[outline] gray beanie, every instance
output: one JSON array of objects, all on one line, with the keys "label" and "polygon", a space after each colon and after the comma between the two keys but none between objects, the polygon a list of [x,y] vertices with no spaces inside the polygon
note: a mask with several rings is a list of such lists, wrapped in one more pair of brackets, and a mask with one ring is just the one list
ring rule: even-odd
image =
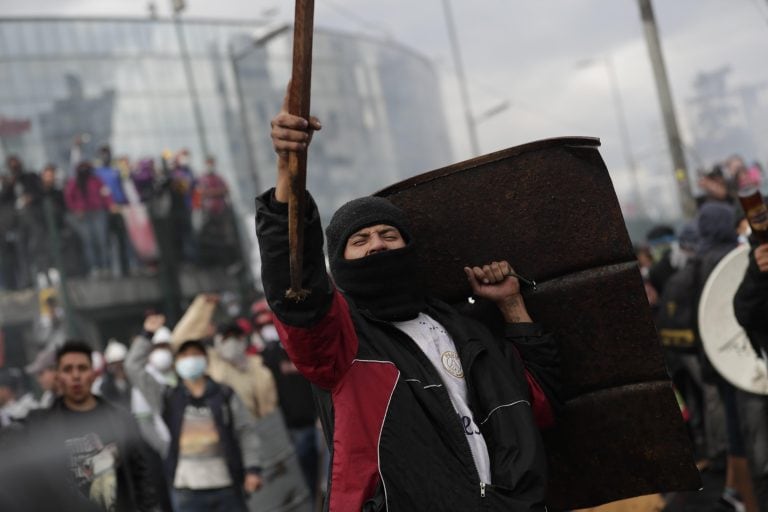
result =
[{"label": "gray beanie", "polygon": [[333,215],[329,224],[326,229],[326,234],[328,249],[328,254],[332,267],[335,260],[343,257],[344,248],[349,237],[360,229],[377,224],[385,224],[397,227],[407,244],[411,242],[411,235],[410,226],[405,212],[386,199],[381,197],[367,196],[350,201],[339,208]]}]

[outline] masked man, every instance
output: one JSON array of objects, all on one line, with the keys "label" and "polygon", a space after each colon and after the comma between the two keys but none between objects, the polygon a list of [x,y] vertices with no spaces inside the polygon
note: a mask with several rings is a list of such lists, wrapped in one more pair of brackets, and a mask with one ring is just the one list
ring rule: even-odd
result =
[{"label": "masked man", "polygon": [[507,323],[504,337],[494,336],[485,326],[462,315],[447,304],[426,295],[417,270],[417,245],[405,214],[384,198],[366,197],[347,203],[334,214],[326,231],[332,281],[326,273],[319,213],[308,194],[305,234],[303,287],[312,293],[301,303],[284,298],[289,282],[287,204],[289,192],[288,154],[306,151],[312,131],[321,127],[315,118],[309,122],[283,111],[272,120],[272,139],[279,158],[276,188],[256,198],[256,222],[262,261],[262,279],[280,337],[296,367],[316,386],[322,423],[332,454],[326,511],[404,511],[545,510],[546,460],[538,425],[552,424],[557,397],[559,363],[555,340],[531,320],[510,267],[505,261],[464,269],[475,297],[495,302]]}]

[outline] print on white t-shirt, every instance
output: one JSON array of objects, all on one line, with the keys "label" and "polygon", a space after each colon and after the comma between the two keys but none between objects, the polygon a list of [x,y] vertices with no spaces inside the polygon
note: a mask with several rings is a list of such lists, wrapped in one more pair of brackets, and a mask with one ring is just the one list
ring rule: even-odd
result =
[{"label": "print on white t-shirt", "polygon": [[462,366],[452,338],[438,322],[421,312],[417,318],[402,322],[393,322],[393,325],[412,338],[436,368],[440,376],[463,426],[482,483],[491,483],[490,462],[486,443],[468,405],[467,396],[467,389]]}]

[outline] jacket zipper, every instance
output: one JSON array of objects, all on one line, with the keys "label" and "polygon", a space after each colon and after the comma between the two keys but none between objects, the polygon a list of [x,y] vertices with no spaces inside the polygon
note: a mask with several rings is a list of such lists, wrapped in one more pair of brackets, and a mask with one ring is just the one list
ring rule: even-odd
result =
[{"label": "jacket zipper", "polygon": [[[476,352],[469,358],[468,363],[466,368],[463,368],[465,376],[465,384],[467,388],[467,394],[468,400],[471,399],[471,396],[468,376],[471,368],[476,358],[479,354],[480,351]],[[470,447],[470,454],[475,468],[476,474],[478,478],[480,489],[480,496],[483,500],[486,496],[486,483],[480,480],[479,471]],[[473,414],[474,414],[474,411],[471,405],[472,404],[468,404]],[[466,441],[468,447],[470,442]]]},{"label": "jacket zipper", "polygon": [[[435,382],[442,382],[442,379],[431,361],[423,352],[415,341],[402,331],[388,322],[380,320],[372,316],[364,315],[375,322],[383,326],[392,333],[397,333],[396,337],[406,341],[412,352],[421,362],[427,372],[431,374]],[[480,487],[480,498],[486,498],[486,483],[481,481],[478,468],[476,463],[470,446],[465,434],[462,429],[461,436],[464,446],[469,455],[478,482]],[[443,385],[437,392],[438,396],[442,396],[444,401],[455,411],[454,407],[446,388]],[[468,367],[472,365],[478,354],[477,352],[470,358]],[[464,368],[465,378],[470,368]],[[467,390],[469,394],[469,387],[467,383]],[[432,317],[437,321],[439,322],[438,318]]]},{"label": "jacket zipper", "polygon": [[[413,340],[406,334],[387,322],[377,321],[387,326],[387,329],[391,329],[405,340],[413,353],[421,362],[427,372],[431,374],[435,382],[442,382],[442,379],[433,364]],[[474,469],[476,477],[480,487],[480,498],[486,498],[486,483],[481,481],[477,464],[468,441],[465,434],[462,429],[461,436],[465,449],[468,453]],[[455,411],[454,407],[446,388],[444,386],[437,390],[437,394],[443,397],[443,401],[447,403],[451,409]],[[470,367],[478,354],[474,354],[468,362]],[[464,368],[465,377],[468,374],[469,368]],[[468,393],[469,388],[467,384]]]}]

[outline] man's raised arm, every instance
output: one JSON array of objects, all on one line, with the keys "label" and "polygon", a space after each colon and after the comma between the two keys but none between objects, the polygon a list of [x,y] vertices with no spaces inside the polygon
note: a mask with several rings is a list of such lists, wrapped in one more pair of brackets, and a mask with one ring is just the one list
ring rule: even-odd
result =
[{"label": "man's raised arm", "polygon": [[290,285],[288,229],[288,199],[289,191],[288,154],[293,151],[307,151],[313,131],[321,129],[317,118],[311,118],[309,122],[299,117],[288,114],[284,109],[271,121],[273,146],[278,155],[276,186],[256,198],[256,228],[262,263],[262,282],[268,302],[276,316],[276,327],[289,355],[296,366],[310,381],[323,388],[330,389],[339,381],[350,364],[357,350],[357,341],[345,300],[334,288],[326,271],[321,223],[316,205],[308,193],[305,220],[302,287],[310,291],[309,297],[299,302],[285,299],[285,294]]}]

